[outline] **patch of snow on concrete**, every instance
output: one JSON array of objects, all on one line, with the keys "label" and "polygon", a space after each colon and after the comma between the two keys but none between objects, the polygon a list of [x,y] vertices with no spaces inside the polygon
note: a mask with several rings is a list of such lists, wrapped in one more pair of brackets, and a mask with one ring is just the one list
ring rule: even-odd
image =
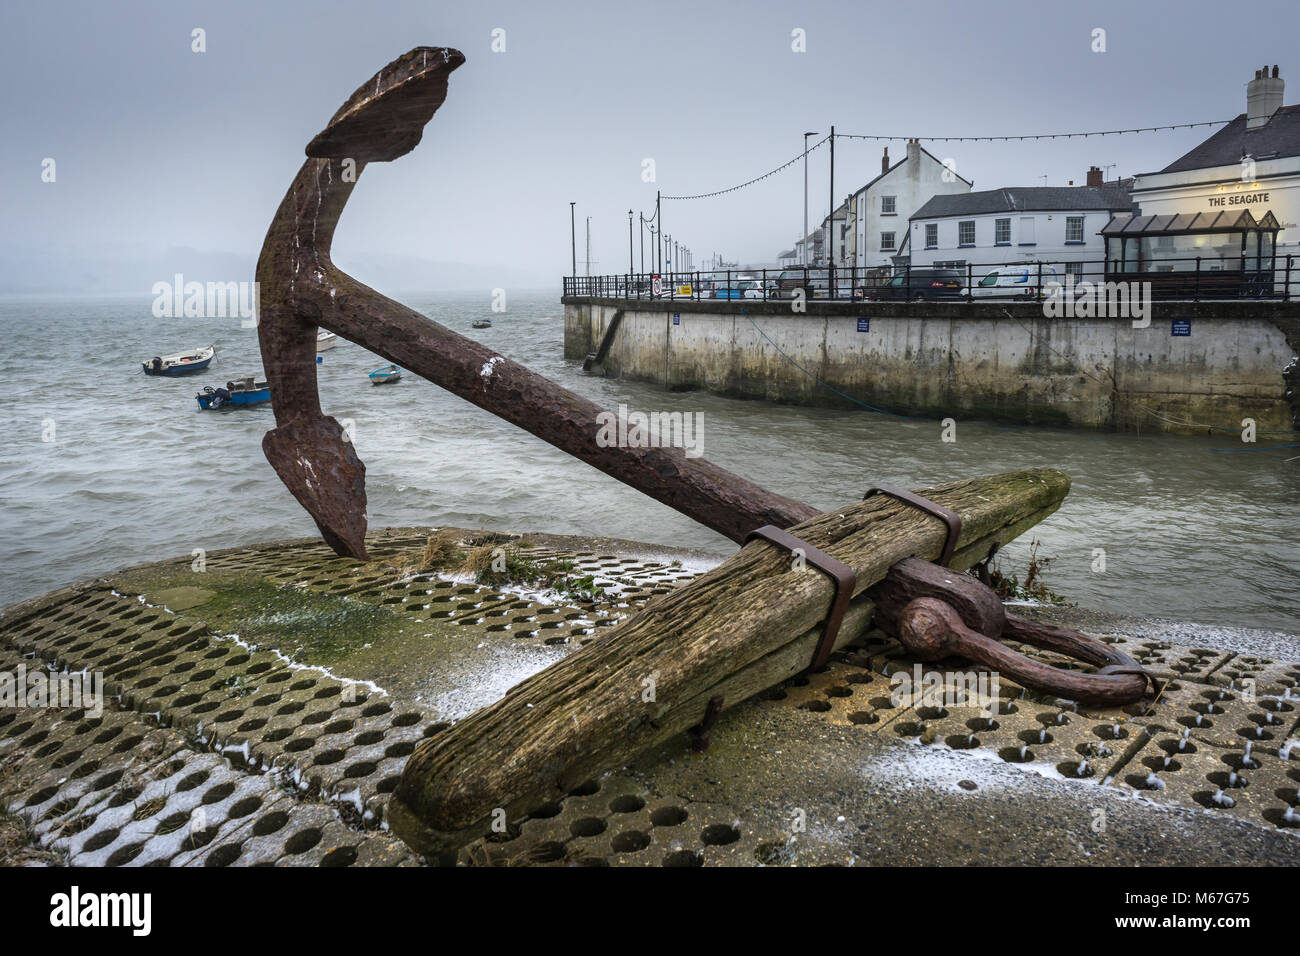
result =
[{"label": "patch of snow on concrete", "polygon": [[307,665],[296,662],[275,648],[252,644],[241,639],[238,634],[231,633],[220,636],[231,641],[252,653],[263,651],[271,652],[292,670],[304,670],[320,674],[345,685],[364,687],[371,692],[391,697],[386,690],[372,681],[352,679],[336,674],[326,667],[314,665]]},{"label": "patch of snow on concrete", "polygon": [[977,783],[978,791],[994,791],[1021,786],[1026,775],[1061,782],[1088,782],[1087,780],[1071,781],[1049,764],[1040,762],[1018,764],[1005,761],[994,750],[986,748],[955,749],[939,744],[923,745],[916,742],[894,747],[869,759],[862,769],[863,776],[873,781],[882,782],[898,788],[919,787],[935,790],[956,790],[967,792],[958,786],[963,779]]},{"label": "patch of snow on concrete", "polygon": [[506,648],[484,643],[477,649],[484,655],[466,663],[465,669],[453,676],[455,688],[436,697],[430,704],[442,720],[457,720],[502,698],[510,688],[564,658],[569,652],[561,646],[514,646]]}]

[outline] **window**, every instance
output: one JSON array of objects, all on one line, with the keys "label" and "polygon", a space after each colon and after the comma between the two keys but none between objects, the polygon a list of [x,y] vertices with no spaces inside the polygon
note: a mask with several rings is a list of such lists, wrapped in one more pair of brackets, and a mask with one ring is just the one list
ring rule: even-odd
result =
[{"label": "window", "polygon": [[1084,216],[1071,216],[1066,218],[1066,243],[1084,243]]},{"label": "window", "polygon": [[1004,244],[1009,245],[1011,241],[1010,218],[1000,218],[995,220],[995,244],[1002,245]]},{"label": "window", "polygon": [[938,243],[938,223],[928,223],[925,227],[925,245],[927,249],[937,248]]},{"label": "window", "polygon": [[895,232],[891,231],[882,231],[880,235],[880,251],[893,251],[895,248]]},{"label": "window", "polygon": [[1068,262],[1064,264],[1064,272],[1065,276],[1073,276],[1075,284],[1077,284],[1084,279],[1084,262]]},{"label": "window", "polygon": [[959,233],[959,246],[975,245],[975,221],[971,220],[960,221],[958,225]]},{"label": "window", "polygon": [[896,215],[896,196],[881,196],[881,215]]}]

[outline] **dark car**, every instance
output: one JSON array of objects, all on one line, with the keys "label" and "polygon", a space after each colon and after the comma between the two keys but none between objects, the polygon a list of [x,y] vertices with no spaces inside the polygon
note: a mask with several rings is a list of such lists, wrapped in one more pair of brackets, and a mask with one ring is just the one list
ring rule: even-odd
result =
[{"label": "dark car", "polygon": [[874,300],[901,300],[912,301],[926,299],[954,299],[963,296],[964,280],[963,274],[953,269],[931,268],[915,268],[892,277],[880,287],[866,289],[867,298]]}]

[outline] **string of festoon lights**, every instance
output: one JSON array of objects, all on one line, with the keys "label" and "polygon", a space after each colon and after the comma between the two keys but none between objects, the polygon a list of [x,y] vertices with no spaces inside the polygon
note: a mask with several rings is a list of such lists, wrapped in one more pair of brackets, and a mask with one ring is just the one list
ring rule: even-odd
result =
[{"label": "string of festoon lights", "polygon": [[[902,141],[913,140],[933,142],[1002,142],[1081,138],[1133,134],[1224,125],[1232,120],[1220,120],[1109,130],[1007,135],[959,136],[907,136],[876,134],[857,134],[837,133],[833,136],[838,139],[886,141]],[[662,200],[692,200],[709,198],[737,191],[762,181],[788,168],[801,160],[810,153],[829,142],[832,137],[828,134],[816,143],[781,165],[757,177],[730,187],[699,194],[675,196],[661,196]]]},{"label": "string of festoon lights", "polygon": [[785,163],[751,180],[723,189],[701,194],[685,196],[661,196],[661,200],[684,200],[703,199],[734,192],[764,180],[776,174],[793,165],[829,141],[829,134],[806,150],[801,152]]}]

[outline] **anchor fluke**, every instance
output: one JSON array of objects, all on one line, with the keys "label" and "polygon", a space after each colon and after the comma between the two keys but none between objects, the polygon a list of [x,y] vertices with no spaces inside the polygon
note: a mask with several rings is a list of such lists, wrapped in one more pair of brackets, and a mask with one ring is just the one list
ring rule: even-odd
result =
[{"label": "anchor fluke", "polygon": [[446,98],[448,75],[465,61],[464,55],[457,50],[437,47],[417,47],[390,63],[354,92],[306,148],[306,156],[314,158],[350,158],[360,162],[391,161],[412,150],[421,141],[423,129]]},{"label": "anchor fluke", "polygon": [[325,541],[336,553],[360,560],[369,560],[364,541],[367,524],[366,518],[365,467],[338,421],[330,416],[317,415],[300,417],[268,432],[261,441],[265,455],[283,482],[316,523]]}]

